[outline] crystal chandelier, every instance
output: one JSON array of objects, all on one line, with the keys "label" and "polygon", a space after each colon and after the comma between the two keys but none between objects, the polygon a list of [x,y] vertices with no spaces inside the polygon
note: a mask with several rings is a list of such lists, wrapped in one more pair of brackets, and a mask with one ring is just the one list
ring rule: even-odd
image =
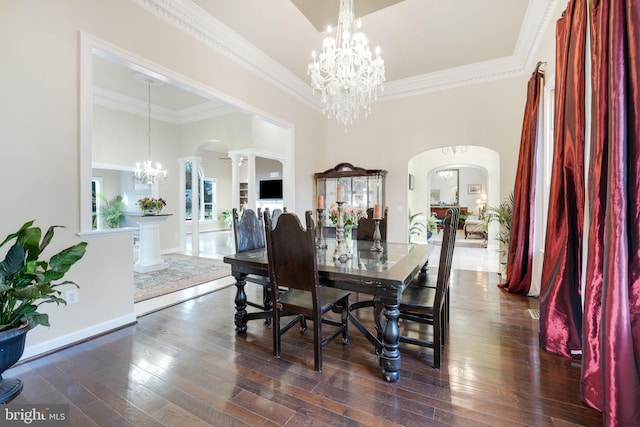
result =
[{"label": "crystal chandelier", "polygon": [[313,62],[309,64],[307,74],[311,76],[311,84],[314,94],[316,90],[320,92],[323,111],[330,118],[334,117],[345,125],[350,124],[359,117],[360,109],[364,110],[366,117],[370,112],[372,99],[377,99],[377,90],[383,91],[382,84],[385,80],[385,73],[384,62],[380,56],[380,49],[376,47],[376,55],[374,59],[364,33],[359,31],[360,20],[354,23],[353,0],[340,0],[338,24],[335,39],[331,34],[331,27],[328,28],[329,35],[323,39],[322,51],[317,58],[316,52],[312,52]]},{"label": "crystal chandelier", "polygon": [[446,181],[447,180],[453,178],[454,174],[455,173],[451,170],[447,169],[443,169],[436,172],[439,178]]},{"label": "crystal chandelier", "polygon": [[[160,163],[148,160],[143,163],[137,162],[134,171],[134,177],[136,182],[151,185],[155,183],[160,177],[166,178],[167,174],[167,171],[163,169]],[[151,85],[155,82],[147,77],[146,82],[148,86],[148,149],[149,159],[151,156]]]}]

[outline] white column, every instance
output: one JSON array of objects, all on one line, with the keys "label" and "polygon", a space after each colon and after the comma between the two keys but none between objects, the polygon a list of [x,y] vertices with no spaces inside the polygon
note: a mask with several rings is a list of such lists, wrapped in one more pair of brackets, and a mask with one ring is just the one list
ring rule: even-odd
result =
[{"label": "white column", "polygon": [[239,210],[240,208],[240,201],[239,203],[240,195],[239,187],[240,179],[239,163],[240,155],[238,154],[232,154],[231,157],[231,170],[232,174],[231,185],[231,195],[232,201],[231,206]]},{"label": "white column", "polygon": [[179,166],[179,175],[178,179],[179,183],[179,193],[178,191],[179,198],[177,206],[179,214],[178,218],[179,222],[179,243],[180,251],[183,252],[186,250],[186,179],[186,164],[189,160],[186,158],[178,158]]},{"label": "white column", "polygon": [[137,215],[131,218],[138,223],[140,228],[139,243],[139,256],[137,261],[134,265],[134,271],[141,273],[166,269],[169,265],[160,257],[160,234],[159,229],[160,223],[166,220],[171,215],[151,215],[147,216]]},{"label": "white column", "polygon": [[294,176],[294,172],[290,161],[285,159],[281,159],[282,167],[283,191],[283,207],[288,207],[292,209],[295,207],[295,197],[294,184],[295,180]]},{"label": "white column", "polygon": [[255,154],[251,153],[248,156],[248,165],[247,163],[248,171],[248,207],[256,211],[257,205],[257,198],[258,198],[256,186],[256,158]]},{"label": "white column", "polygon": [[192,222],[192,255],[199,255],[199,209],[200,189],[198,183],[198,172],[200,167],[201,159],[198,157],[192,157],[192,172],[191,176],[192,180],[191,184],[192,196]]}]

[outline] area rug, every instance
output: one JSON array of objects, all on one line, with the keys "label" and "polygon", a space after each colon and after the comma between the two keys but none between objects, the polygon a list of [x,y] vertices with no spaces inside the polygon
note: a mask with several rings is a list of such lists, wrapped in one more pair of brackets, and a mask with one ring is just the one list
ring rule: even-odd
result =
[{"label": "area rug", "polygon": [[169,265],[167,269],[145,273],[134,272],[134,302],[138,302],[218,279],[231,275],[230,266],[218,260],[208,258],[196,257],[179,254],[167,254],[162,256],[163,260]]},{"label": "area rug", "polygon": [[[465,238],[463,230],[457,230],[456,239],[455,243],[456,247],[481,248],[486,248],[486,242],[481,238],[477,238],[476,235],[472,235],[471,234],[469,238]],[[442,233],[435,233],[429,242],[435,246],[442,246]]]}]

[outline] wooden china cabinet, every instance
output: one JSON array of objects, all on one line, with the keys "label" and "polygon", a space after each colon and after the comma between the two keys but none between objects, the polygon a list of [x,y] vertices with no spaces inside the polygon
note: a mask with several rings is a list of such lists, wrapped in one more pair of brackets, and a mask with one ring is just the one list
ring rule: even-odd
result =
[{"label": "wooden china cabinet", "polygon": [[[366,169],[355,166],[349,163],[340,163],[333,168],[314,174],[316,182],[316,201],[320,195],[324,202],[324,208],[328,211],[333,205],[335,208],[337,185],[340,184],[345,186],[345,206],[359,208],[364,210],[372,208],[378,203],[382,208],[386,207],[385,191],[385,182],[387,171],[378,169]],[[333,227],[328,214],[325,217],[325,227]]]}]

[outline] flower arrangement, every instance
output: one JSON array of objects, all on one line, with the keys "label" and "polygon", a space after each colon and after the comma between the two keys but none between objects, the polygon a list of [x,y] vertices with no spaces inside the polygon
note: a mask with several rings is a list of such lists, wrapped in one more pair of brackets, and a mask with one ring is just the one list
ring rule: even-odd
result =
[{"label": "flower arrangement", "polygon": [[[347,206],[343,206],[342,212],[345,234],[346,235],[351,232],[351,229],[358,224],[359,219],[368,217],[365,209]],[[336,204],[332,204],[328,211],[329,218],[333,224],[337,224],[338,216],[338,210]]]},{"label": "flower arrangement", "polygon": [[157,213],[161,212],[166,205],[166,201],[161,198],[155,199],[157,198],[153,198],[143,197],[145,198],[139,199],[137,203],[139,208],[142,212],[153,211]]}]

